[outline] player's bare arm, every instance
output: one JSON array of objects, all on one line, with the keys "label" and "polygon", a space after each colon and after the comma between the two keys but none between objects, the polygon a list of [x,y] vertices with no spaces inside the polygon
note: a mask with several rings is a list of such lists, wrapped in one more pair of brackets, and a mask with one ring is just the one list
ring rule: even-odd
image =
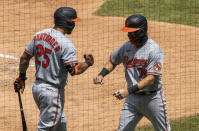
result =
[{"label": "player's bare arm", "polygon": [[77,67],[78,69],[77,73],[74,75],[78,75],[81,74],[88,69],[89,65],[85,62],[80,62],[82,63],[78,63]]},{"label": "player's bare arm", "polygon": [[133,93],[139,90],[141,90],[153,84],[155,80],[155,76],[153,75],[148,75],[148,76],[139,82],[134,86],[133,87],[129,87],[127,90],[127,88],[118,90],[115,92],[114,92],[113,96],[114,96],[118,99],[120,100],[128,96],[128,95]]},{"label": "player's bare arm", "polygon": [[113,65],[110,60],[108,60],[101,71],[98,75],[98,76],[93,79],[94,84],[104,84],[104,77],[114,70],[116,66],[117,65]]},{"label": "player's bare arm", "polygon": [[85,62],[74,63],[66,65],[66,68],[71,75],[72,76],[81,74],[88,69],[88,67],[92,66],[94,63],[94,59],[93,55],[89,54],[87,55],[85,54],[84,56]]},{"label": "player's bare arm", "polygon": [[20,58],[19,71],[21,73],[25,73],[29,66],[30,59],[33,57],[28,54],[24,52]]},{"label": "player's bare arm", "polygon": [[152,85],[154,83],[155,79],[155,75],[147,75],[147,77],[142,80],[141,81],[137,83],[139,90],[141,90],[147,87]]},{"label": "player's bare arm", "polygon": [[20,91],[21,89],[21,93],[23,93],[25,86],[25,80],[27,79],[26,76],[26,72],[29,66],[29,62],[32,57],[33,56],[31,56],[28,54],[24,52],[20,58],[19,71],[19,77],[17,78],[16,79],[14,83],[15,91],[16,92]]}]

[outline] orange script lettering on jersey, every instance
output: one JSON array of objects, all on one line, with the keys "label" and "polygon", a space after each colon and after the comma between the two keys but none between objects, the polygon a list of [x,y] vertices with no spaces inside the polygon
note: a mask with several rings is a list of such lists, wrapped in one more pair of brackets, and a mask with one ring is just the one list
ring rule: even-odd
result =
[{"label": "orange script lettering on jersey", "polygon": [[139,59],[133,58],[129,60],[128,56],[124,56],[124,60],[126,64],[126,68],[130,68],[134,67],[143,66],[147,64],[148,62],[148,60],[144,59]]},{"label": "orange script lettering on jersey", "polygon": [[55,47],[58,43],[53,37],[48,34],[44,33],[42,34],[37,34],[34,38],[34,42],[39,41],[37,40],[41,40],[45,41],[51,45],[51,47],[56,51],[54,52],[59,51],[60,47],[60,46]]}]

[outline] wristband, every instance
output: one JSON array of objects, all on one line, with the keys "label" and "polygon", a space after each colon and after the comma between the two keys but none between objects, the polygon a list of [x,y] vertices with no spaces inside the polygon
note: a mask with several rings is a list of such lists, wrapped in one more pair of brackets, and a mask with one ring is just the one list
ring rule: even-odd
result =
[{"label": "wristband", "polygon": [[139,91],[138,85],[136,83],[136,85],[129,87],[128,88],[128,93],[131,94],[137,92],[135,91]]},{"label": "wristband", "polygon": [[88,61],[84,62],[88,65],[89,68],[91,65],[92,64]]},{"label": "wristband", "polygon": [[27,79],[26,76],[26,71],[25,73],[21,73],[19,74],[19,78],[22,80],[26,80]]},{"label": "wristband", "polygon": [[104,77],[105,76],[111,72],[105,68],[101,69],[103,70],[97,75],[99,76],[100,75]]}]

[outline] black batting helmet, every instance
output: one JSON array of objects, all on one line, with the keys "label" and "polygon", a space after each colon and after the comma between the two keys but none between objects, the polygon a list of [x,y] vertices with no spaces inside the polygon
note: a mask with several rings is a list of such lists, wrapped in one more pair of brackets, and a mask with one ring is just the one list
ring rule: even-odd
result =
[{"label": "black batting helmet", "polygon": [[67,34],[71,34],[72,31],[75,26],[75,22],[81,21],[81,19],[77,17],[77,15],[76,10],[70,7],[61,7],[57,9],[54,14],[54,23],[56,27],[65,27],[67,30]]},{"label": "black batting helmet", "polygon": [[144,16],[136,14],[137,15],[132,15],[127,18],[125,22],[125,27],[122,28],[122,31],[127,32],[135,32],[135,34],[139,40],[141,44],[142,43],[144,42],[148,39],[147,34],[148,25],[147,24],[147,20]]}]

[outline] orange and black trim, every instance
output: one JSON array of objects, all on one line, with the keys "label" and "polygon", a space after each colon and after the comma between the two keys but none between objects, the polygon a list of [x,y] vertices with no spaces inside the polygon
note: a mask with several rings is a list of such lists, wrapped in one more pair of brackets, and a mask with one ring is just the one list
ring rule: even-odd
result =
[{"label": "orange and black trim", "polygon": [[75,75],[79,74],[78,73],[78,63],[75,67]]},{"label": "orange and black trim", "polygon": [[140,30],[140,28],[135,28],[127,27],[123,27],[121,30],[124,32],[134,32]]},{"label": "orange and black trim", "polygon": [[26,49],[25,48],[25,52],[30,55],[33,56],[33,53]]},{"label": "orange and black trim", "polygon": [[82,21],[81,18],[77,17],[77,18],[71,20],[74,22],[78,22]]}]

